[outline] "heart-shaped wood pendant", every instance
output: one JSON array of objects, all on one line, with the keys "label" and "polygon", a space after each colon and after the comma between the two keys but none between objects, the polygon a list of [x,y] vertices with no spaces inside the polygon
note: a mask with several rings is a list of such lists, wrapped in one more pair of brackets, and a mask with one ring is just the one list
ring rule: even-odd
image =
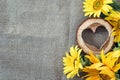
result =
[{"label": "heart-shaped wood pendant", "polygon": [[105,53],[107,52],[112,48],[113,44],[113,40],[114,40],[113,36],[111,36],[112,27],[109,23],[102,19],[96,18],[91,18],[89,19],[88,19],[84,21],[83,22],[79,27],[77,31],[77,42],[80,48],[82,48],[84,52],[89,53],[90,49],[93,53],[98,54],[99,54],[102,49],[103,49]]}]

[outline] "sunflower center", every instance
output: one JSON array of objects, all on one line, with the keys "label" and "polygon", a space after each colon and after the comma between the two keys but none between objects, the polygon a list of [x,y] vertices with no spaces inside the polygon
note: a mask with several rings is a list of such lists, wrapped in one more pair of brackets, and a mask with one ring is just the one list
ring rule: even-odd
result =
[{"label": "sunflower center", "polygon": [[77,60],[76,57],[73,63],[75,69],[76,68],[76,64]]},{"label": "sunflower center", "polygon": [[98,10],[102,8],[103,4],[103,0],[95,0],[93,4],[93,8],[96,10]]}]

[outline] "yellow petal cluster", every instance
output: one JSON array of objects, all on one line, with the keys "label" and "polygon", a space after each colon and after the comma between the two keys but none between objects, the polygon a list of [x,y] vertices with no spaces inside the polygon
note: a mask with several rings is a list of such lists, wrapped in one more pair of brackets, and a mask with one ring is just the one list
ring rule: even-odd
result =
[{"label": "yellow petal cluster", "polygon": [[114,28],[115,30],[117,28],[119,20],[120,20],[120,12],[112,10],[111,10],[109,15],[107,15],[109,16],[104,19],[107,20]]},{"label": "yellow petal cluster", "polygon": [[112,10],[110,14],[109,13],[108,17],[104,18],[113,26],[113,30],[112,34],[114,37],[114,42],[120,42],[120,12],[116,11],[114,11]]},{"label": "yellow petal cluster", "polygon": [[80,60],[80,54],[82,50],[78,48],[78,46],[74,47],[71,47],[70,49],[70,53],[67,53],[66,51],[66,57],[63,57],[63,64],[64,66],[63,71],[64,69],[64,74],[66,74],[68,79],[72,78],[76,75],[80,76],[79,75],[79,70],[83,68],[83,67]]},{"label": "yellow petal cluster", "polygon": [[120,29],[116,29],[116,30],[112,32],[112,34],[114,37],[114,42],[120,42]]},{"label": "yellow petal cluster", "polygon": [[93,15],[93,17],[100,17],[101,12],[102,13],[106,15],[108,14],[108,11],[109,13],[112,8],[109,4],[112,4],[114,2],[111,0],[86,0],[83,2],[83,6],[84,10],[83,11],[85,12],[85,16],[89,16],[89,17]]},{"label": "yellow petal cluster", "polygon": [[120,68],[120,63],[117,63],[119,59],[120,55],[120,50],[112,51],[108,53],[105,55],[102,49],[101,54],[101,59],[99,59],[90,52],[90,54],[86,56],[91,62],[92,64],[91,65],[84,68],[83,71],[87,73],[86,77],[85,75],[86,79],[87,80],[116,80],[115,72],[117,72]]}]

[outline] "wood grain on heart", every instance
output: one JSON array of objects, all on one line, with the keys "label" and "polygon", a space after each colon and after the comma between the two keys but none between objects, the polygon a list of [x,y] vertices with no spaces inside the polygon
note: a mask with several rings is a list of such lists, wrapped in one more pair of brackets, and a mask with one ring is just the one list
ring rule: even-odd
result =
[{"label": "wood grain on heart", "polygon": [[77,31],[77,42],[80,48],[82,48],[85,53],[89,53],[90,49],[93,53],[98,54],[99,54],[102,49],[106,52],[105,53],[107,52],[112,48],[113,44],[113,36],[111,36],[112,27],[109,23],[102,19],[96,18],[91,18],[89,19],[88,19],[82,22],[82,23],[79,27]]}]

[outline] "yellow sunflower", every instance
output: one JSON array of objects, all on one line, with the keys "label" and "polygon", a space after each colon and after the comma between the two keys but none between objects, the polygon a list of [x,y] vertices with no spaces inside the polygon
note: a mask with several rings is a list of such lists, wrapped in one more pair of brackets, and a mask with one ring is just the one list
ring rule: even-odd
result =
[{"label": "yellow sunflower", "polygon": [[[106,55],[107,56],[106,60],[104,62],[106,65],[108,65],[111,69],[113,69],[113,72],[115,69],[116,68],[117,71],[117,68],[120,68],[120,49],[119,50],[112,51],[107,53]],[[111,64],[109,64],[108,62],[111,62]],[[113,65],[115,68],[113,68]],[[117,67],[118,65],[119,67]],[[116,67],[115,66],[116,66]]]},{"label": "yellow sunflower", "polygon": [[109,15],[107,15],[109,16],[104,19],[107,20],[114,28],[115,29],[116,29],[118,25],[120,29],[120,12],[112,10],[111,10]]},{"label": "yellow sunflower", "polygon": [[113,26],[113,30],[112,34],[114,37],[114,42],[120,42],[120,12],[116,11],[114,11],[112,10],[110,14],[109,13],[108,17],[104,18]]},{"label": "yellow sunflower", "polygon": [[101,63],[95,63],[91,65],[86,67],[86,68],[83,69],[83,71],[87,73],[84,77],[87,79],[85,80],[115,80],[115,73],[108,68],[107,66],[103,66],[103,64]]},{"label": "yellow sunflower", "polygon": [[92,16],[93,15],[95,17],[100,17],[101,12],[106,15],[108,14],[108,12],[113,8],[108,4],[112,4],[114,2],[111,0],[85,0],[85,2],[83,2],[84,6],[83,5],[84,9],[83,11],[85,12],[85,16]]},{"label": "yellow sunflower", "polygon": [[117,63],[116,65],[116,63],[118,60],[120,56],[120,50],[115,50],[117,51],[113,51],[109,52],[105,55],[102,50],[101,55],[101,61],[102,59],[101,63],[102,63],[106,66],[112,71],[115,73],[116,72],[120,69],[120,63]]},{"label": "yellow sunflower", "polygon": [[114,42],[120,42],[120,29],[116,29],[116,30],[112,32],[112,34],[114,37]]},{"label": "yellow sunflower", "polygon": [[86,67],[87,68],[85,68],[82,70],[88,74],[84,77],[86,77],[86,80],[116,80],[116,78],[115,74],[120,68],[120,63],[117,63],[116,65],[116,63],[118,60],[120,56],[120,50],[113,51],[108,53],[109,54],[104,54],[103,49],[101,52],[101,59],[99,59],[90,52],[90,53],[91,54],[86,57],[93,63],[91,65]]},{"label": "yellow sunflower", "polygon": [[80,54],[82,50],[80,49],[76,46],[77,47],[71,47],[70,50],[70,54],[66,52],[66,57],[63,57],[63,61],[64,69],[63,67],[64,71],[64,74],[66,74],[68,79],[72,78],[76,75],[80,76],[79,75],[79,70],[83,68],[83,67],[80,60]]}]

